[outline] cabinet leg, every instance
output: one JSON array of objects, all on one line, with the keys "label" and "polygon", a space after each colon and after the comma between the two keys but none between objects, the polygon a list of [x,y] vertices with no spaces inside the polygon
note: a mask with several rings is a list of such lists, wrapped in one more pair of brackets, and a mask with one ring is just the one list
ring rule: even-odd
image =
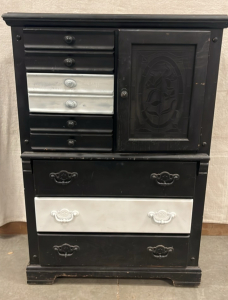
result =
[{"label": "cabinet leg", "polygon": [[56,275],[52,272],[41,272],[38,270],[31,270],[30,266],[28,266],[26,272],[27,270],[27,283],[30,284],[36,284],[49,285],[54,284],[55,278],[56,280]]}]

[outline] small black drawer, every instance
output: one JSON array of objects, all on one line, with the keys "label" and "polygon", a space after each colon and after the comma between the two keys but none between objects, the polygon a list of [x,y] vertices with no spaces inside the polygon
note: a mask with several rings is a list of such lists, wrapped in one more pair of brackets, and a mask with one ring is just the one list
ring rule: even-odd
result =
[{"label": "small black drawer", "polygon": [[24,28],[24,45],[26,49],[71,49],[106,50],[110,50],[114,49],[114,32],[111,30],[76,30],[72,28]]},{"label": "small black drawer", "polygon": [[114,67],[114,56],[113,52],[81,52],[59,51],[25,51],[25,63],[27,71],[57,72],[62,71],[60,72],[77,73],[77,72],[84,73],[88,72],[91,73],[113,73]]},{"label": "small black drawer", "polygon": [[96,151],[100,152],[100,151],[104,152],[112,150],[112,135],[106,134],[59,134],[37,133],[30,133],[31,149],[36,150],[69,151]]},{"label": "small black drawer", "polygon": [[[80,161],[64,160],[59,161],[53,160],[33,160],[33,167],[35,186],[35,192],[37,196],[58,196],[62,195],[69,196],[116,196],[123,197],[127,196],[138,197],[193,197],[195,185],[197,163],[193,162],[173,162],[133,161],[88,161],[84,160]],[[66,184],[61,172],[63,170],[70,173],[77,173],[77,176],[73,178]],[[58,178],[57,181],[49,175],[55,173]],[[50,144],[54,142],[50,139]]]},{"label": "small black drawer", "polygon": [[189,236],[164,236],[142,235],[100,235],[96,234],[92,235],[80,234],[82,235],[68,234],[63,235],[55,234],[38,234],[39,248],[39,254],[40,264],[44,266],[49,265],[56,266],[60,265],[71,266],[89,266],[124,267],[137,267],[168,266],[183,267],[187,266]]},{"label": "small black drawer", "polygon": [[41,114],[30,114],[30,131],[33,132],[83,132],[106,133],[112,133],[113,129],[113,118],[110,116],[98,116],[88,115],[90,116],[84,115],[63,115]]}]

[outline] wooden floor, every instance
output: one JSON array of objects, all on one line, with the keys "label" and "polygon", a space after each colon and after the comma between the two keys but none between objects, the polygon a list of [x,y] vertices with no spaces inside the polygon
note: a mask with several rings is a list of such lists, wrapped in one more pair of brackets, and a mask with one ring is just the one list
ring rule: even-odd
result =
[{"label": "wooden floor", "polygon": [[[203,224],[202,233],[203,235],[220,236],[228,236],[228,224],[217,224],[209,223],[205,223]],[[0,234],[27,234],[27,227],[25,222],[14,222],[6,224],[4,226],[0,227]]]}]

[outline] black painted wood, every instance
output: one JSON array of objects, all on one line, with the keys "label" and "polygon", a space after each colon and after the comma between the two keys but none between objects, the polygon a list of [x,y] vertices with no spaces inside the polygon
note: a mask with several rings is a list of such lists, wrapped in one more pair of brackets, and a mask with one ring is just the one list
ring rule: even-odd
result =
[{"label": "black painted wood", "polygon": [[69,115],[65,114],[61,115],[47,114],[30,114],[30,132],[65,132],[71,133],[76,132],[87,133],[85,132],[93,133],[91,132],[98,133],[113,133],[113,116],[82,115]]},{"label": "black painted wood", "polygon": [[164,161],[183,162],[187,161],[196,162],[207,162],[211,159],[208,155],[203,153],[199,154],[171,154],[153,153],[155,154],[149,153],[76,153],[78,152],[70,153],[66,153],[46,152],[48,153],[40,152],[25,152],[21,154],[21,158],[41,159],[60,160],[64,159],[71,160],[104,160],[113,161],[117,160],[130,161]]},{"label": "black painted wood", "polygon": [[58,277],[90,278],[96,277],[99,278],[122,278],[145,279],[153,279],[159,278],[168,279],[172,280],[173,284],[178,287],[180,286],[193,287],[200,285],[201,275],[201,269],[198,267],[189,267],[185,268],[179,267],[151,267],[147,268],[139,267],[121,267],[117,268],[111,267],[81,267],[60,266],[50,267],[52,266],[29,265],[27,268],[27,282],[30,284],[53,284],[57,276]]},{"label": "black painted wood", "polygon": [[[195,151],[199,148],[204,98],[210,36],[210,31],[144,30],[119,30],[119,61],[117,101],[118,105],[117,120],[117,151],[123,151],[191,151]],[[122,94],[123,89],[128,90],[128,96],[123,99]]]},{"label": "black painted wood", "polygon": [[59,134],[55,133],[51,134],[47,133],[31,133],[30,136],[31,148],[34,150],[42,150],[49,151],[47,150],[56,151],[79,151],[83,152],[83,151],[106,152],[110,152],[112,149],[112,134],[72,134],[74,133],[68,134]]},{"label": "black painted wood", "polygon": [[[170,278],[175,286],[198,286],[201,278],[201,270],[198,266],[199,251],[211,138],[218,70],[223,28],[228,27],[228,17],[224,15],[108,15],[60,14],[33,14],[10,13],[2,15],[7,24],[12,26],[12,35],[22,156],[29,243],[30,264],[27,268],[28,284],[52,284],[56,277],[68,276],[75,277],[154,278]],[[176,198],[188,198],[193,199],[192,223],[190,236],[171,235],[87,234],[43,234],[38,236],[36,229],[34,199],[35,195],[56,197],[63,196],[117,197]],[[47,114],[29,114],[26,75],[27,70],[31,72],[91,73],[114,74],[114,116]],[[158,245],[175,248],[166,258],[158,259],[144,249]],[[62,176],[56,182],[50,173],[58,173],[62,171],[76,172],[77,176],[67,185],[61,185]],[[66,253],[63,248],[52,248],[65,243],[78,243],[80,249],[65,247],[76,252],[66,258],[56,253],[59,249],[61,254]],[[67,58],[75,59],[72,66],[67,66],[64,61]],[[69,120],[75,122],[70,129],[67,124]]]},{"label": "black painted wood", "polygon": [[[37,72],[35,71],[44,72],[83,73],[113,73],[114,67],[114,59],[113,52],[106,52],[76,51],[54,51],[30,50],[32,51],[25,50],[25,60],[26,70],[30,72]],[[65,64],[65,59],[69,59],[73,60],[73,63],[70,67]]]},{"label": "black painted wood", "polygon": [[8,25],[13,26],[66,26],[89,27],[93,28],[100,27],[110,27],[141,28],[214,28],[224,28],[228,27],[228,15],[181,15],[175,14],[171,15],[165,14],[143,14],[139,15],[135,14],[66,14],[57,13],[59,14],[49,13],[18,13],[11,12],[2,15],[3,18]]},{"label": "black painted wood", "polygon": [[[130,161],[64,161],[33,160],[33,169],[35,184],[35,193],[39,196],[56,196],[60,195],[77,196],[115,196],[122,197],[126,196],[141,197],[193,197],[194,193],[197,163],[191,162],[181,162],[177,163],[171,162],[152,162]],[[52,172],[57,173],[62,170],[69,172],[78,172],[78,177],[69,184],[64,186],[56,184],[54,180],[48,176]],[[158,174],[165,171],[179,175],[179,179],[174,181],[170,186],[163,186],[158,184],[155,179],[151,178],[151,174],[156,173]]]},{"label": "black painted wood", "polygon": [[[59,266],[63,265],[68,266],[100,266],[104,265],[107,267],[135,267],[139,266],[143,267],[164,266],[187,267],[188,242],[189,238],[188,236],[164,236],[142,235],[101,235],[95,234],[91,235],[55,234],[38,234],[40,254],[40,264],[44,266],[46,265]],[[160,245],[169,248],[173,248],[166,256],[159,258],[155,257],[152,252],[148,251],[148,247],[155,247]],[[54,250],[55,246],[60,246],[66,244],[73,246],[79,246],[78,250],[73,251],[68,247],[64,246],[58,250]]]},{"label": "black painted wood", "polygon": [[72,50],[114,50],[114,31],[108,30],[100,30],[86,29],[82,30],[63,28],[52,28],[50,31],[50,28],[44,28],[27,28],[23,29],[25,42],[24,44],[26,49],[52,49],[61,50],[59,49],[67,50],[71,49]]}]

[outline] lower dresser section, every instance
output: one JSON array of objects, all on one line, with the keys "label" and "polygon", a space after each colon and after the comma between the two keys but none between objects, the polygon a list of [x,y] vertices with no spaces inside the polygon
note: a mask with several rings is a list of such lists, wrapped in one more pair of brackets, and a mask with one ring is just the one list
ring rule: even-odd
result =
[{"label": "lower dresser section", "polygon": [[165,236],[143,235],[129,235],[125,234],[120,235],[78,234],[38,234],[40,265],[45,266],[95,266],[118,267],[145,267],[162,266],[167,267],[172,266],[179,267],[183,267],[187,266],[189,240],[189,236]]}]

